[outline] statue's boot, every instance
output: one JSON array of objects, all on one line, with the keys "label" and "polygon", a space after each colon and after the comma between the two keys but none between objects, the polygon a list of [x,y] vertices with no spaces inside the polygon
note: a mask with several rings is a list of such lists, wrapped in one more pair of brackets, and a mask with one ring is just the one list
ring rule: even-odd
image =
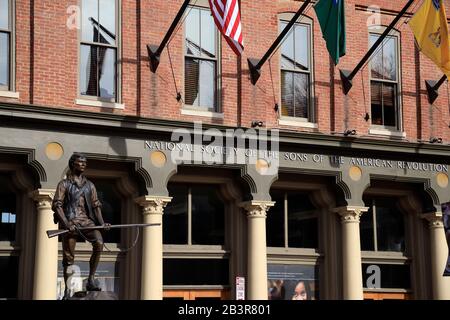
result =
[{"label": "statue's boot", "polygon": [[89,278],[86,285],[86,290],[89,291],[101,291],[101,289],[100,287],[95,280],[96,279],[90,278]]}]

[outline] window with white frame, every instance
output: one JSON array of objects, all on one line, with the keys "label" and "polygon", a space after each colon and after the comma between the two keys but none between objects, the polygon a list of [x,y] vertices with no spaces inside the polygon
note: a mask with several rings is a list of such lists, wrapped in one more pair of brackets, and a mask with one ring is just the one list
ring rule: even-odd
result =
[{"label": "window with white frame", "polygon": [[7,91],[12,90],[12,78],[13,70],[12,66],[13,62],[12,60],[13,52],[13,20],[12,22],[13,3],[9,0],[0,0],[0,90],[5,90]]},{"label": "window with white frame", "polygon": [[109,102],[118,102],[119,76],[118,62],[119,32],[118,20],[119,4],[119,0],[81,0],[81,19],[82,23],[81,27],[80,58],[80,74],[79,85],[80,95],[84,97],[89,97]]},{"label": "window with white frame", "polygon": [[[399,60],[398,56],[399,48],[399,37],[395,35],[388,35],[377,49],[370,62],[371,105],[371,119],[372,125],[387,129],[396,130],[400,130],[401,123],[400,102],[399,95],[400,91],[399,84]],[[381,34],[370,33],[370,47],[379,39]]]},{"label": "window with white frame", "polygon": [[209,8],[197,6],[199,7],[189,7],[185,23],[185,104],[189,106],[206,110],[218,112],[219,110],[218,100],[219,74],[219,59],[220,55],[219,42],[219,35]]},{"label": "window with white frame", "polygon": [[[284,39],[281,48],[281,110],[280,115],[283,117],[293,117],[306,120],[309,122],[314,122],[312,96],[313,98],[312,87],[312,41],[311,37],[312,23],[309,18],[302,17],[302,22],[294,25]],[[280,24],[280,32],[284,29],[289,22],[281,19]]]}]

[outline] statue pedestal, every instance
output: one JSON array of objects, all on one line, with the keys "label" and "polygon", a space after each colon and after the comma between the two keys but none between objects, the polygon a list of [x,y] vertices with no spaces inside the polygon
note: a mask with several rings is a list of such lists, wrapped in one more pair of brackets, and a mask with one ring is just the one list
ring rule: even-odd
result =
[{"label": "statue pedestal", "polygon": [[113,292],[105,291],[79,291],[81,292],[77,292],[68,300],[119,300],[117,294]]}]

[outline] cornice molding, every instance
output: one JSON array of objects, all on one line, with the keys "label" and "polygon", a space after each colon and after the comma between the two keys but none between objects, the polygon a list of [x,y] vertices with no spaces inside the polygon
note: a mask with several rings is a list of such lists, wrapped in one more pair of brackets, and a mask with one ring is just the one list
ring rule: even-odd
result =
[{"label": "cornice molding", "polygon": [[[175,128],[183,128],[194,131],[194,122],[176,121],[172,120],[143,118],[135,116],[131,116],[84,111],[23,104],[0,103],[0,119],[4,125],[14,127],[28,123],[31,124],[38,123],[40,127],[44,124],[55,125],[59,130],[62,123],[67,130],[74,129],[78,131],[82,128],[87,128],[92,132],[103,130],[114,130],[140,133],[144,136],[148,133],[171,134]],[[340,135],[284,131],[279,130],[280,144],[312,146],[319,148],[325,148],[331,152],[337,150],[347,150],[351,151],[360,150],[370,150],[400,155],[410,154],[428,156],[450,157],[450,145],[442,144],[433,144],[404,141],[373,139],[362,137],[345,137]],[[212,124],[202,124],[204,130],[214,128],[223,131],[230,129],[236,129],[236,127]]]}]

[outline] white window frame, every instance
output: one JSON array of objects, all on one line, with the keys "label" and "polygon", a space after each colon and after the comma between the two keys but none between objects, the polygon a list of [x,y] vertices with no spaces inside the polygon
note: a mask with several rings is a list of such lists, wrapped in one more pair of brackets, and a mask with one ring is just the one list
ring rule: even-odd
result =
[{"label": "white window frame", "polygon": [[[82,95],[81,92],[81,49],[82,45],[89,45],[102,46],[98,43],[87,42],[82,40],[82,25],[80,28],[78,35],[78,61],[77,98],[75,102],[76,104],[81,105],[106,108],[123,109],[126,107],[122,103],[122,36],[121,28],[122,24],[121,17],[122,10],[121,9],[122,0],[115,0],[116,10],[115,18],[116,24],[116,46],[103,45],[106,47],[116,49],[116,97],[111,99],[99,97],[99,96]],[[79,0],[80,14],[80,22],[83,13],[82,0]]]},{"label": "white window frame", "polygon": [[[308,60],[310,68],[309,72],[295,71],[286,69],[286,71],[309,74],[310,78],[310,86],[309,90],[310,94],[309,99],[309,103],[308,118],[285,116],[281,114],[282,89],[281,84],[281,76],[282,72],[281,63],[281,46],[280,49],[280,58],[279,75],[280,83],[279,88],[280,106],[278,112],[278,118],[279,125],[293,126],[297,126],[309,128],[317,128],[315,109],[314,73],[314,41],[313,37],[314,23],[312,18],[302,15],[294,25],[300,25],[307,26],[309,34],[308,38],[309,42]],[[283,30],[281,27],[281,22],[289,22],[293,17],[295,13],[281,13],[278,18],[279,35]]]},{"label": "white window frame", "polygon": [[[222,76],[221,65],[221,56],[222,58],[221,49],[221,34],[215,25],[216,35],[216,55],[215,59],[208,59],[187,55],[185,51],[186,45],[186,25],[184,22],[183,26],[183,92],[183,102],[187,101],[186,100],[185,84],[186,76],[185,72],[186,68],[186,57],[196,58],[203,60],[216,61],[216,75],[215,98],[215,107],[201,106],[197,106],[184,103],[181,110],[181,115],[188,115],[197,116],[215,119],[223,119],[222,113],[221,94],[221,80]],[[193,3],[189,5],[184,15],[183,20],[184,21],[189,13],[191,9],[210,10],[209,4],[207,0],[190,1]]]},{"label": "white window frame", "polygon": [[[382,80],[378,79],[373,79],[371,74],[372,66],[372,62],[373,54],[369,62],[369,85],[370,91],[369,99],[371,121],[369,129],[369,134],[374,135],[386,136],[396,138],[406,138],[406,135],[403,131],[403,115],[402,98],[401,91],[402,93],[401,56],[401,35],[399,31],[395,30],[391,30],[387,36],[395,39],[397,47],[396,53],[397,69],[397,81]],[[372,108],[371,104],[372,100],[372,95],[371,86],[372,80],[378,82],[396,84],[397,89],[395,93],[396,113],[396,126],[389,126],[372,124]],[[371,35],[376,35],[380,36],[385,31],[386,27],[379,27],[377,28],[369,28],[368,37],[369,50],[370,48],[370,39]],[[383,43],[376,49],[380,50]]]}]

